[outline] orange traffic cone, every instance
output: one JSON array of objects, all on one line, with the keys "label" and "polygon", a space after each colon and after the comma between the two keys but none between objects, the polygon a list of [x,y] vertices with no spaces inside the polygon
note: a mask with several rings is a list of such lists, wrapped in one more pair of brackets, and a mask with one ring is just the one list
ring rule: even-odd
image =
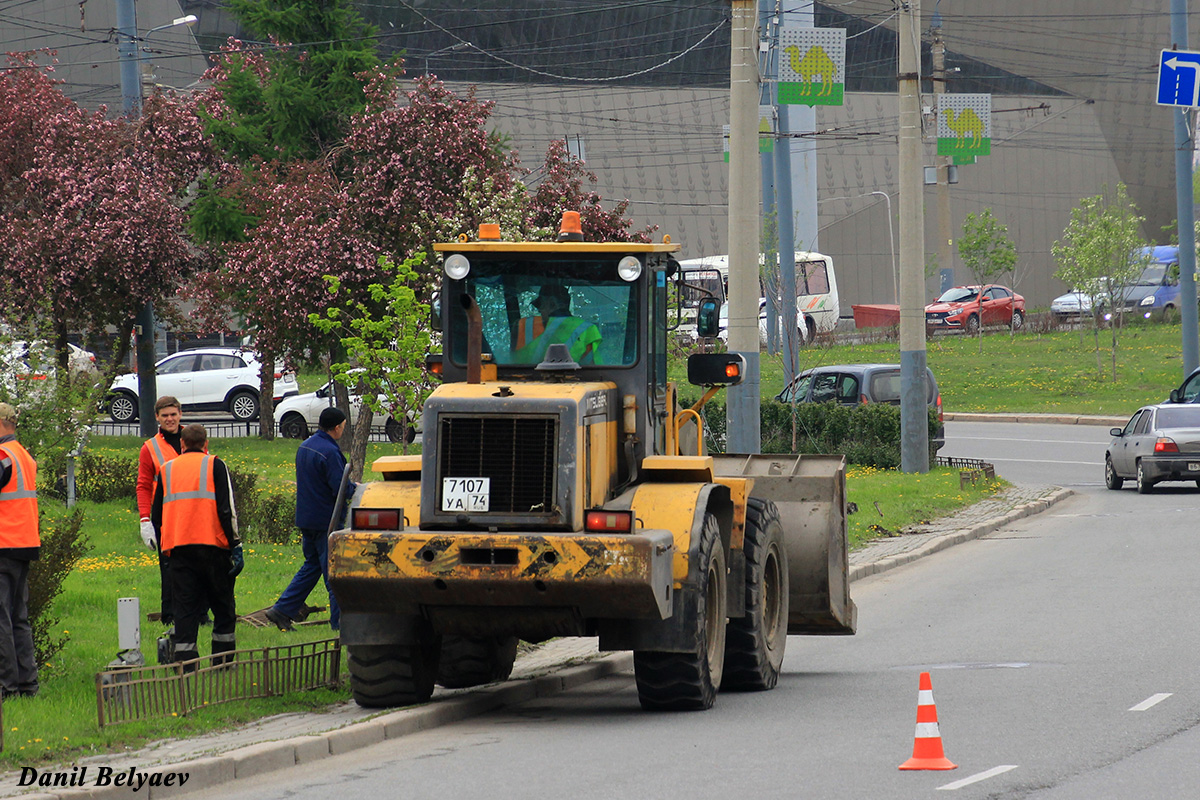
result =
[{"label": "orange traffic cone", "polygon": [[924,671],[920,676],[918,705],[914,746],[912,758],[899,766],[899,770],[949,770],[958,766],[945,758],[938,724],[936,707],[933,697],[930,674]]}]

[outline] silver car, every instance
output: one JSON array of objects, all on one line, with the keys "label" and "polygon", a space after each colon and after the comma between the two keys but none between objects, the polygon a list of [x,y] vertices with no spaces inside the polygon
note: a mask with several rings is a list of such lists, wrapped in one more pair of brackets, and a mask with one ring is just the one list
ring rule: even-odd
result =
[{"label": "silver car", "polygon": [[1134,479],[1139,493],[1150,493],[1155,484],[1164,481],[1196,481],[1200,486],[1200,405],[1167,403],[1142,407],[1136,412],[1123,428],[1112,428],[1113,438],[1107,449],[1105,463],[1105,477],[1107,488],[1114,490],[1120,489],[1126,479]]}]

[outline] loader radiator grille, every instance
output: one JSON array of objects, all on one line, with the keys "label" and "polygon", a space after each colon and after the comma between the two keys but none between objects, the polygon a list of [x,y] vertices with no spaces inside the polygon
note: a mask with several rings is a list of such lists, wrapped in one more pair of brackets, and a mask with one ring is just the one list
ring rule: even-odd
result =
[{"label": "loader radiator grille", "polygon": [[550,514],[555,506],[555,490],[557,417],[467,417],[443,415],[440,420],[439,441],[439,494],[443,477],[490,478],[489,514]]}]

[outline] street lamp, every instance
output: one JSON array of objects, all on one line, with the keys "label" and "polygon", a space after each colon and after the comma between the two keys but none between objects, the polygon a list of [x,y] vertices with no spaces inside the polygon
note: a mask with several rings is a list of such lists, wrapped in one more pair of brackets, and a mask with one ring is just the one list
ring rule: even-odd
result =
[{"label": "street lamp", "polygon": [[[117,0],[116,13],[121,84],[124,114],[130,117],[140,116],[142,108],[142,86],[141,63],[144,59],[143,50],[137,43],[145,41],[145,37],[138,37],[134,0]],[[139,409],[140,431],[142,436],[149,437],[157,433],[154,407],[157,397],[155,366],[157,355],[155,347],[155,322],[152,302],[146,302],[136,318]],[[145,36],[169,28],[194,24],[198,20],[194,14],[175,19],[171,23],[151,28]]]},{"label": "street lamp", "polygon": [[424,75],[429,76],[429,58],[453,51],[465,49],[471,46],[469,42],[459,42],[454,44],[423,55],[424,67]]},{"label": "street lamp", "polygon": [[890,197],[886,192],[876,190],[869,193],[872,195],[882,196],[886,201],[889,230],[889,245],[891,256],[893,271],[894,293],[894,300],[898,305],[898,272],[896,262],[896,257],[893,233],[892,215]]}]

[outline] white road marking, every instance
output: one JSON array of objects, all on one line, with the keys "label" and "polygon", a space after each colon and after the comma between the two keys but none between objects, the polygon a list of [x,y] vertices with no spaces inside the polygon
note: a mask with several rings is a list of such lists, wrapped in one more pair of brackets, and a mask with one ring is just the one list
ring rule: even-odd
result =
[{"label": "white road marking", "polygon": [[1144,701],[1128,709],[1130,711],[1145,711],[1170,697],[1173,693],[1158,693],[1153,695]]},{"label": "white road marking", "polygon": [[955,790],[990,778],[999,775],[1016,768],[1019,765],[1002,765],[951,783],[938,787],[937,790]]}]

